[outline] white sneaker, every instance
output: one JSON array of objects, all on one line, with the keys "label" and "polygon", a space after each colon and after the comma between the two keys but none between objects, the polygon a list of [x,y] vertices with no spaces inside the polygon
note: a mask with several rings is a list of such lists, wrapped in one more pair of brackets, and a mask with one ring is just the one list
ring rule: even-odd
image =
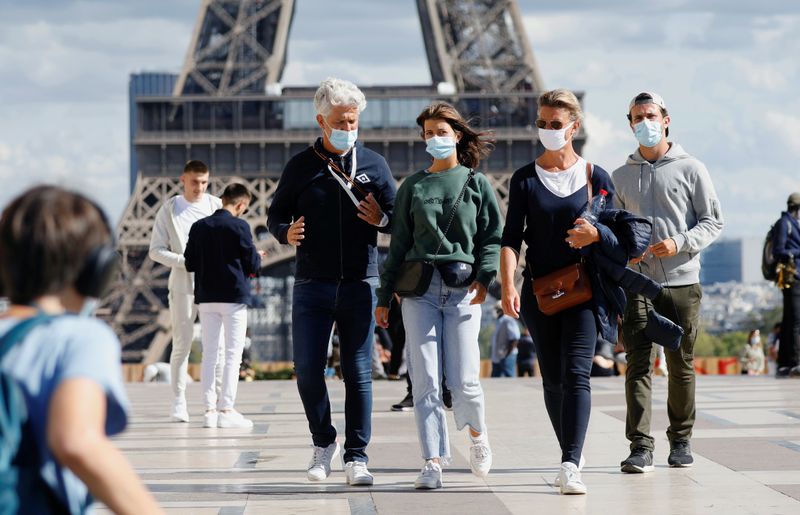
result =
[{"label": "white sneaker", "polygon": [[576,465],[570,462],[563,462],[561,466],[559,474],[560,484],[560,490],[561,494],[587,494],[587,489],[581,478],[581,474]]},{"label": "white sneaker", "polygon": [[374,479],[371,473],[368,471],[366,463],[359,461],[352,461],[345,464],[344,468],[347,484],[353,486],[368,486],[373,485]]},{"label": "white sneaker", "polygon": [[486,477],[491,469],[492,463],[492,454],[487,435],[484,433],[477,437],[470,436],[472,444],[470,447],[470,467],[473,474],[479,477]]},{"label": "white sneaker", "polygon": [[415,481],[415,489],[436,489],[442,487],[442,472],[441,465],[431,460],[426,460],[425,464]]},{"label": "white sneaker", "polygon": [[238,428],[247,429],[253,427],[253,423],[251,420],[247,419],[240,413],[235,410],[228,411],[218,411],[218,418],[217,427],[222,428]]},{"label": "white sneaker", "polygon": [[215,410],[213,410],[204,412],[204,419],[203,428],[216,428],[218,423],[218,417],[219,413]]},{"label": "white sneaker", "polygon": [[321,481],[327,478],[331,472],[331,466],[332,460],[339,454],[339,444],[335,442],[326,447],[313,446],[313,454],[307,470],[307,476],[310,481]]},{"label": "white sneaker", "polygon": [[186,400],[184,396],[177,396],[174,400],[172,409],[171,414],[171,420],[174,422],[180,422],[189,423],[189,416],[187,408]]},{"label": "white sneaker", "polygon": [[[584,457],[581,453],[578,468],[579,473],[584,467],[586,462]],[[557,474],[554,480],[553,484],[556,488],[561,486],[560,474],[561,473]]]}]

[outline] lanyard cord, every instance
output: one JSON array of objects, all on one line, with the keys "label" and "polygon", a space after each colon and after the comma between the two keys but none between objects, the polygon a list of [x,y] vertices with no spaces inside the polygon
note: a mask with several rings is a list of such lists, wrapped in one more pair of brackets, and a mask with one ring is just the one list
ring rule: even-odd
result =
[{"label": "lanyard cord", "polygon": [[[312,147],[317,156],[321,159],[326,162],[329,170],[333,174],[335,178],[344,178],[349,183],[351,187],[356,189],[363,197],[367,197],[367,192],[362,188],[331,159],[331,158],[324,155],[314,147]],[[355,155],[356,150],[353,146],[352,166],[353,170],[351,171],[355,172],[356,154]],[[340,181],[343,187],[346,185]]]}]

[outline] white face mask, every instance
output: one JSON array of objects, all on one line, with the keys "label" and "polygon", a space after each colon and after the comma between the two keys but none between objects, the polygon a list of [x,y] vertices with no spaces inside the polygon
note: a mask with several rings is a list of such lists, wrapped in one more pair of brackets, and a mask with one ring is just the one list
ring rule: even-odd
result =
[{"label": "white face mask", "polygon": [[560,130],[544,129],[538,129],[539,140],[546,149],[552,151],[557,151],[564,147],[568,141],[565,137],[566,132],[575,124],[574,120]]}]

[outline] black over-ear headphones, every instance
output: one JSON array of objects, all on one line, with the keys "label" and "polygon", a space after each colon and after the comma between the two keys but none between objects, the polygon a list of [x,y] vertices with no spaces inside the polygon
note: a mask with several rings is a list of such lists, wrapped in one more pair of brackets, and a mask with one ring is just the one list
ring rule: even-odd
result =
[{"label": "black over-ear headphones", "polygon": [[101,298],[106,294],[113,280],[117,278],[120,268],[120,256],[115,246],[114,234],[106,214],[98,204],[93,201],[89,200],[100,215],[107,231],[111,236],[108,242],[95,248],[89,253],[79,274],[74,284],[76,290],[81,296],[96,298]]}]

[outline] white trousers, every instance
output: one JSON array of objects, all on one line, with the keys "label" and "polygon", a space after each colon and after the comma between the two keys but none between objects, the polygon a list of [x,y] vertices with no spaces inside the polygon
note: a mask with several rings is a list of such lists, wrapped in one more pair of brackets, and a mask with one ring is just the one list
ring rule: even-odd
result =
[{"label": "white trousers", "polygon": [[[201,384],[205,410],[217,409],[222,410],[233,410],[239,379],[239,374],[247,327],[247,308],[246,304],[222,303],[203,303],[198,306],[202,333],[202,345]],[[224,357],[222,367],[222,385],[218,396],[215,386],[215,370],[219,361],[221,333],[224,343]]]},{"label": "white trousers", "polygon": [[[178,397],[185,397],[186,379],[188,375],[188,360],[192,345],[194,330],[194,323],[197,317],[197,306],[194,302],[194,295],[190,294],[176,293],[170,291],[168,296],[172,327],[172,350],[170,356],[170,380],[174,395]],[[216,387],[218,392],[221,385],[222,370],[220,366],[216,372]],[[223,346],[219,345],[221,351]]]}]

